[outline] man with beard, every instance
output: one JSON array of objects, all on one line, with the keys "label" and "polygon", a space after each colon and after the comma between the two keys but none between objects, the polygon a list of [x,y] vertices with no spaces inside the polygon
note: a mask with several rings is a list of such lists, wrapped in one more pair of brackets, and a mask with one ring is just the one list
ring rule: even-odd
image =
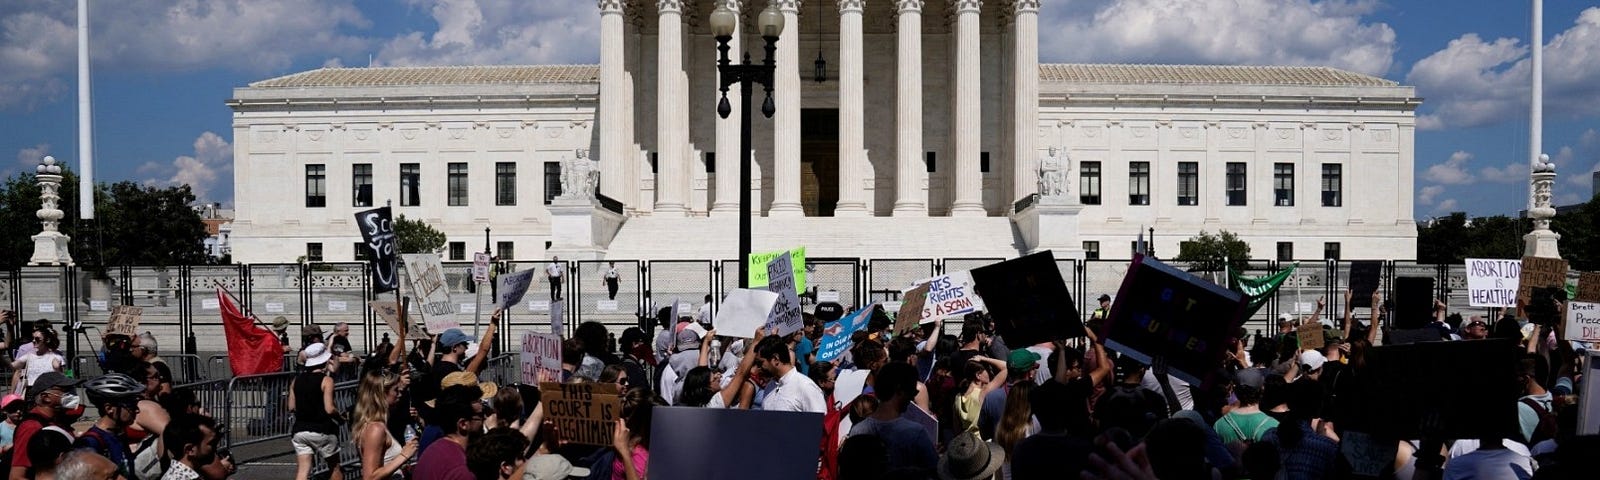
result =
[{"label": "man with beard", "polygon": [[445,437],[432,443],[421,455],[412,478],[447,480],[474,480],[474,476],[467,464],[466,447],[471,439],[481,435],[486,414],[483,403],[476,400],[483,396],[479,386],[471,385],[450,386],[441,392],[434,416]]},{"label": "man with beard", "polygon": [[211,418],[192,414],[181,414],[174,417],[164,430],[163,441],[167,452],[173,458],[171,463],[161,480],[192,480],[202,478],[197,472],[201,468],[214,462],[216,454],[216,447],[219,440],[215,430],[215,423]]}]

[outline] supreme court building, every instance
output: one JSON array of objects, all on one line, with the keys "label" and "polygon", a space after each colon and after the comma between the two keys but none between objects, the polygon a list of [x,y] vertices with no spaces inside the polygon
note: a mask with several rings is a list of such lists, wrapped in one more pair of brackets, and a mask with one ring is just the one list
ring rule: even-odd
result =
[{"label": "supreme court building", "polygon": [[[594,12],[600,25],[600,65],[324,68],[256,82],[234,90],[235,192],[234,259],[243,262],[356,259],[353,212],[390,203],[399,215],[426,220],[449,236],[448,259],[467,259],[484,246],[486,226],[501,258],[731,259],[736,256],[739,187],[752,189],[757,251],[805,245],[812,257],[1008,257],[1049,248],[1060,257],[1127,258],[1136,236],[1153,228],[1156,251],[1175,255],[1180,242],[1202,232],[1232,231],[1250,243],[1255,259],[1412,259],[1417,241],[1412,204],[1416,96],[1413,88],[1367,75],[1318,66],[1214,66],[1039,63],[1039,0],[773,0],[788,24],[777,44],[773,118],[754,115],[752,184],[739,185],[739,95],[754,94],[758,109],[765,92],[729,92],[734,115],[718,117],[717,48],[706,20],[717,3],[733,4],[743,17],[731,54],[762,60],[764,43],[752,30],[765,0],[600,0]],[[591,159],[599,173],[595,197],[563,191],[563,172]]]}]

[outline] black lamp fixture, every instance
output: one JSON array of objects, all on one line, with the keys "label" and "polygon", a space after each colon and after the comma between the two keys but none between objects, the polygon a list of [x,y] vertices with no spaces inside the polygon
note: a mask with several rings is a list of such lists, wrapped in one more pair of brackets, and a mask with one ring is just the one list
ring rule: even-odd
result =
[{"label": "black lamp fixture", "polygon": [[717,107],[718,116],[728,118],[732,110],[727,94],[730,86],[737,84],[741,86],[740,147],[740,185],[745,186],[739,189],[739,284],[741,288],[748,288],[748,260],[751,250],[751,227],[752,207],[750,185],[752,181],[752,122],[751,105],[753,85],[760,84],[766,93],[761,109],[763,115],[770,118],[775,114],[775,108],[772,93],[775,77],[776,44],[785,26],[784,16],[772,2],[757,17],[758,30],[764,41],[766,58],[760,63],[753,63],[748,52],[743,55],[743,63],[734,64],[729,57],[731,39],[740,18],[725,2],[718,2],[719,6],[711,13],[710,22],[719,52],[718,66],[721,97]]},{"label": "black lamp fixture", "polygon": [[818,83],[824,83],[827,79],[827,67],[823,52],[824,47],[823,42],[823,20],[824,6],[822,2],[818,2],[818,56],[814,63],[814,81]]}]

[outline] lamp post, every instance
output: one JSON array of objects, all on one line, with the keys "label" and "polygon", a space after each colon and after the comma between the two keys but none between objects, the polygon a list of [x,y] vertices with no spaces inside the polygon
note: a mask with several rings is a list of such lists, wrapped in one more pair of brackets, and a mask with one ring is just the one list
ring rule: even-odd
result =
[{"label": "lamp post", "polygon": [[1152,258],[1156,258],[1154,251],[1154,242],[1155,236],[1153,227],[1149,227],[1149,242],[1146,247],[1146,255]]},{"label": "lamp post", "polygon": [[753,64],[747,51],[741,64],[732,64],[729,58],[730,42],[739,22],[739,14],[722,1],[718,6],[710,16],[710,24],[720,52],[718,66],[722,96],[717,108],[720,117],[727,118],[731,113],[731,107],[726,95],[730,86],[736,83],[741,87],[740,150],[739,284],[741,288],[748,288],[749,269],[748,261],[751,250],[751,197],[750,193],[751,175],[751,91],[754,84],[761,84],[766,93],[761,112],[770,119],[775,112],[772,93],[774,77],[776,43],[784,28],[784,17],[773,2],[758,15],[758,27],[765,44],[766,59],[760,64]]}]

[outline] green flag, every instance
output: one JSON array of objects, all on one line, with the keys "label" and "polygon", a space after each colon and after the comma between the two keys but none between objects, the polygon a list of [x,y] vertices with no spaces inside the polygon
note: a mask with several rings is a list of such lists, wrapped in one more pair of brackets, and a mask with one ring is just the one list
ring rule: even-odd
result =
[{"label": "green flag", "polygon": [[1276,292],[1298,266],[1298,262],[1287,268],[1268,276],[1258,277],[1242,277],[1235,271],[1230,271],[1229,288],[1243,294],[1249,299],[1244,318],[1251,318]]}]

